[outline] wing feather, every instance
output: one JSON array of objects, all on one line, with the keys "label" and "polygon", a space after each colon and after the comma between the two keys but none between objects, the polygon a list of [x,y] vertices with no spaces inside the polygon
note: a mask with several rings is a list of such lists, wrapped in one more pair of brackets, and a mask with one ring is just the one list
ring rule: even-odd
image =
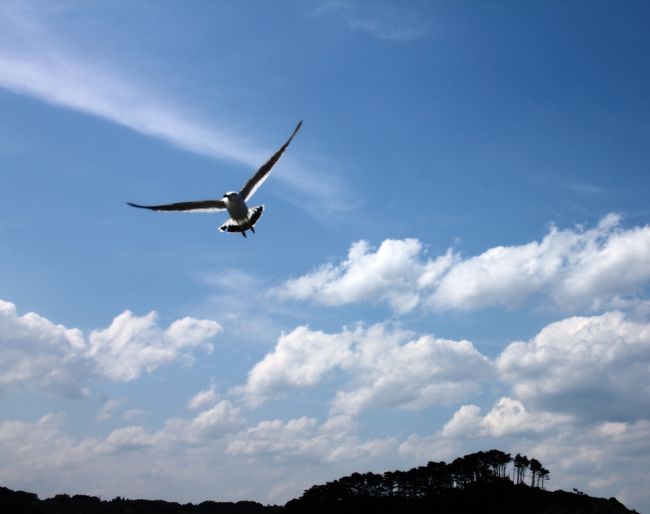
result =
[{"label": "wing feather", "polygon": [[300,121],[287,141],[267,162],[263,164],[244,186],[239,194],[246,202],[262,184],[266,179],[271,170],[280,158],[293,139],[294,137],[301,127],[303,121]]},{"label": "wing feather", "polygon": [[156,205],[141,205],[129,202],[126,203],[133,207],[159,211],[199,211],[208,212],[221,211],[226,209],[225,203],[221,200],[205,200],[199,201],[182,202],[170,204]]}]

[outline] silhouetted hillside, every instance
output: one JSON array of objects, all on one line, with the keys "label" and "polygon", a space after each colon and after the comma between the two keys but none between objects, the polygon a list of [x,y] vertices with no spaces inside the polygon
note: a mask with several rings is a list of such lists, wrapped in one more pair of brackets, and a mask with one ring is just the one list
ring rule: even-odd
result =
[{"label": "silhouetted hillside", "polygon": [[14,491],[0,486],[0,512],[14,514],[263,514],[275,514],[283,511],[283,507],[277,506],[265,506],[256,502],[249,501],[229,502],[219,502],[207,501],[197,505],[176,503],[159,500],[130,500],[118,498],[108,501],[103,501],[96,497],[83,495],[70,496],[66,495],[60,495],[44,500],[39,500],[37,495],[20,491]]},{"label": "silhouetted hillside", "polygon": [[615,499],[593,498],[580,492],[548,491],[543,489],[545,481],[550,478],[550,472],[538,461],[518,454],[514,457],[498,450],[470,454],[456,459],[452,463],[434,462],[406,471],[394,471],[381,474],[371,473],[356,473],[322,485],[316,485],[305,491],[301,497],[290,501],[284,506],[265,506],[251,501],[229,502],[204,502],[198,505],[148,500],[129,500],[118,498],[108,501],[85,495],[59,495],[42,501],[34,494],[0,487],[0,511],[15,514],[79,514],[83,513],[112,514],[256,514],[349,513],[368,512],[380,514],[445,514],[449,513],[524,514],[619,514],[634,513]]},{"label": "silhouetted hillside", "polygon": [[352,475],[308,489],[300,498],[288,502],[285,508],[288,514],[308,513],[350,513],[357,512],[390,513],[437,513],[554,514],[614,514],[635,512],[629,510],[614,498],[608,500],[590,497],[581,493],[553,492],[543,490],[545,481],[550,480],[550,472],[536,459],[517,454],[514,458],[498,449],[470,454],[456,459],[452,463],[435,462],[405,471],[386,472],[382,474],[369,473]]},{"label": "silhouetted hillside", "polygon": [[472,514],[476,513],[495,514],[628,514],[636,512],[628,509],[614,498],[604,499],[560,491],[551,492],[526,486],[504,482],[491,484],[477,484],[461,489],[453,489],[437,495],[419,498],[389,497],[355,497],[338,500],[327,499],[320,501],[308,497],[290,501],[285,507],[286,514],[317,513],[333,513],[342,514],[368,512],[379,514]]}]

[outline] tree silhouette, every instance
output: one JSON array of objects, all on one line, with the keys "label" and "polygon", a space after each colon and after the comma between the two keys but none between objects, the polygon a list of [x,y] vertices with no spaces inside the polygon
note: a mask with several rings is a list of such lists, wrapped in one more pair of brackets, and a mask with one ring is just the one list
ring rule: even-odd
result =
[{"label": "tree silhouette", "polygon": [[529,468],[531,472],[531,487],[538,485],[536,481],[538,478],[539,474],[543,467],[540,462],[536,458],[532,458],[529,463]]},{"label": "tree silhouette", "polygon": [[524,456],[518,453],[517,453],[514,459],[514,469],[515,475],[514,482],[517,484],[524,482],[526,469],[528,465],[528,459]]},{"label": "tree silhouette", "polygon": [[508,471],[508,463],[514,462],[513,476],[517,484],[523,483],[526,476],[526,469],[531,468],[531,487],[542,485],[549,473],[536,458],[530,459],[517,453],[514,460],[510,454],[497,450],[475,452],[458,458],[448,464],[441,462],[430,462],[425,466],[416,467],[406,471],[388,471],[382,474],[368,473],[362,474],[356,473],[322,485],[315,486],[305,491],[301,499],[316,504],[342,501],[355,498],[375,498],[418,499],[444,495],[446,491],[464,489],[476,486],[503,483],[512,484]]},{"label": "tree silhouette", "polygon": [[544,484],[545,481],[550,479],[550,471],[543,467],[542,468],[539,472],[539,477],[542,489],[545,489]]}]

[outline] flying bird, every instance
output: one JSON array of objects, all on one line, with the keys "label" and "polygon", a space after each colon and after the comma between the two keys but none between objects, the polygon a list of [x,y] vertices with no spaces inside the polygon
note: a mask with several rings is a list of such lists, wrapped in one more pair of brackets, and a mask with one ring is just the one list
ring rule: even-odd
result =
[{"label": "flying bird", "polygon": [[250,230],[255,233],[254,226],[263,213],[264,205],[249,208],[246,203],[266,179],[274,166],[287,148],[302,125],[302,121],[300,121],[289,138],[279,150],[268,159],[246,183],[239,192],[226,192],[221,199],[181,202],[177,203],[158,205],[143,205],[127,202],[129,206],[159,211],[196,211],[211,212],[227,210],[230,217],[219,229],[223,232],[239,232],[246,238],[246,231]]}]

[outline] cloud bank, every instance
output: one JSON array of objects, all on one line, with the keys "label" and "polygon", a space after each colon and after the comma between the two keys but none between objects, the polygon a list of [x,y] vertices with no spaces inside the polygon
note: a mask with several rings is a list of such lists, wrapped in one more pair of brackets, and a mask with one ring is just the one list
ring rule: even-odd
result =
[{"label": "cloud bank", "polygon": [[335,306],[363,302],[385,303],[397,313],[404,314],[417,308],[439,312],[454,310],[470,310],[495,306],[513,308],[538,295],[550,300],[561,309],[600,309],[609,307],[613,297],[626,298],[642,292],[650,277],[650,226],[622,229],[620,215],[608,214],[592,229],[577,228],[561,230],[553,226],[542,240],[515,246],[499,246],[491,248],[477,256],[465,258],[450,248],[445,254],[430,258],[421,242],[415,239],[396,240],[386,239],[374,250],[365,240],[352,244],[346,259],[339,263],[327,263],[310,273],[289,280],[270,293],[282,299],[313,301],[324,305]]},{"label": "cloud bank", "polygon": [[[646,315],[609,311],[598,315],[564,318],[543,328],[531,340],[511,342],[494,360],[482,355],[472,343],[412,333],[392,324],[359,325],[328,333],[301,326],[279,337],[274,348],[253,366],[239,391],[249,404],[220,396],[213,384],[188,398],[189,417],[169,417],[156,428],[131,422],[126,415],[116,415],[127,399],[107,399],[98,411],[96,421],[117,426],[101,437],[73,437],[65,431],[65,417],[52,412],[36,421],[7,420],[0,423],[0,460],[12,466],[0,466],[0,481],[14,487],[36,484],[42,493],[67,491],[106,495],[123,494],[180,499],[171,484],[182,484],[190,501],[214,496],[214,477],[220,477],[221,498],[254,496],[262,501],[284,501],[327,475],[349,473],[363,466],[386,470],[398,460],[405,466],[422,464],[423,460],[447,460],[465,452],[492,447],[535,455],[553,470],[553,487],[580,487],[596,494],[615,495],[636,505],[649,501],[642,483],[647,474],[638,456],[650,455],[650,423],[648,397],[650,386],[650,325]],[[210,340],[221,330],[215,322],[186,318],[161,328],[154,313],[138,317],[126,311],[108,326],[85,335],[81,331],[57,325],[35,313],[18,315],[12,303],[0,302],[0,382],[5,393],[29,384],[81,393],[89,380],[129,381],[171,362],[188,362],[199,347],[209,351]],[[408,433],[381,437],[364,435],[360,429],[361,416],[385,409],[401,409],[424,414],[437,404],[454,407],[448,420],[427,434]],[[283,402],[306,388],[317,388],[329,398],[322,415],[294,415],[247,421],[247,412],[261,403]],[[503,392],[486,408],[474,403],[490,388]],[[259,487],[251,494],[237,486],[248,483],[254,476]]]}]

